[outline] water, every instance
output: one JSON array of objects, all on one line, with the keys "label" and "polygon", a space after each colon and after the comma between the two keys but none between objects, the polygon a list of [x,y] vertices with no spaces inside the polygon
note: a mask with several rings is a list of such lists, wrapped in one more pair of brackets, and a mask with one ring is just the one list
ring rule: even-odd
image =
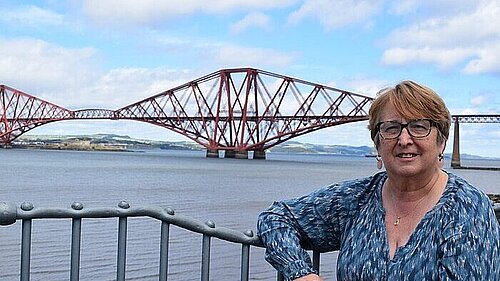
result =
[{"label": "water", "polygon": [[[0,200],[20,204],[26,201],[37,207],[68,207],[75,201],[83,203],[85,207],[116,207],[121,200],[126,200],[132,206],[152,206],[171,207],[178,213],[191,216],[201,221],[214,220],[217,225],[241,231],[254,230],[257,215],[274,201],[301,195],[333,182],[371,175],[377,171],[374,158],[318,155],[268,154],[267,161],[205,158],[204,152],[175,151],[117,152],[94,152],[27,150],[4,150],[0,151],[0,168],[2,172],[2,183],[0,187]],[[71,220],[34,220],[33,225],[32,246],[32,280],[69,280]],[[116,280],[116,261],[117,219],[88,219],[83,221],[82,232],[81,280]],[[147,218],[131,218],[128,225],[127,280],[158,280],[160,222]],[[169,280],[200,280],[201,236],[172,226],[170,248]],[[212,239],[211,280],[239,280],[241,246]],[[21,226],[19,222],[12,226],[0,228],[0,281],[17,280],[19,274],[20,232]],[[455,170],[447,169],[468,179],[477,186],[487,192],[500,193],[500,171]],[[250,280],[275,280],[275,272],[263,259],[263,249],[252,248]],[[336,254],[332,253],[322,256],[322,270],[325,280],[334,280]],[[500,161],[489,160],[475,161],[463,161],[463,165],[500,167]]]}]

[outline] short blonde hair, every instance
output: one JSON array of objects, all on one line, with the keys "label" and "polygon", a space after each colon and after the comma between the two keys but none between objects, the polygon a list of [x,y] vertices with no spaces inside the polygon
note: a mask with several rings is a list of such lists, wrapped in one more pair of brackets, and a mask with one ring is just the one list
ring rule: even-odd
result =
[{"label": "short blonde hair", "polygon": [[394,87],[385,88],[378,92],[376,97],[369,110],[369,121],[368,128],[371,133],[371,137],[377,148],[379,143],[377,124],[383,120],[380,120],[384,107],[389,103],[393,105],[398,113],[407,120],[425,118],[431,119],[435,123],[438,130],[437,143],[443,143],[449,138],[449,131],[451,124],[451,116],[444,102],[439,95],[429,88],[412,81],[403,81]]}]

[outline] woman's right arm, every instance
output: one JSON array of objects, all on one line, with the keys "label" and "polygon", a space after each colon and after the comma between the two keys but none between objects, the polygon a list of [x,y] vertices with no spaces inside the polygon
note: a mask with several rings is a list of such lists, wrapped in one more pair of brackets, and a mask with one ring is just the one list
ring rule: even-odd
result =
[{"label": "woman's right arm", "polygon": [[339,250],[340,241],[341,225],[340,221],[343,217],[341,207],[341,198],[346,199],[339,186],[333,185],[297,199],[275,202],[259,216],[257,227],[258,235],[266,247],[266,260],[284,275],[287,280],[292,280],[313,273],[317,274],[313,268],[309,254],[301,247],[304,243],[321,252]]}]

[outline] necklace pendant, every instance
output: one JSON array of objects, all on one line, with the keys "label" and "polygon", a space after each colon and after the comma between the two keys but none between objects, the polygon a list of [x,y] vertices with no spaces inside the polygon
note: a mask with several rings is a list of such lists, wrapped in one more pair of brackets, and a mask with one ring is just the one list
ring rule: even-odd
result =
[{"label": "necklace pendant", "polygon": [[400,217],[398,216],[394,222],[394,226],[398,226],[400,222]]}]

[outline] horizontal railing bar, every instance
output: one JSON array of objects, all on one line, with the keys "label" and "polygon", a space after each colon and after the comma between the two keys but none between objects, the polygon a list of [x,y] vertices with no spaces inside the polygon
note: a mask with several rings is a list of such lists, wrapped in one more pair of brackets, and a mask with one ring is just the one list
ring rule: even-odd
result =
[{"label": "horizontal railing bar", "polygon": [[[172,225],[192,231],[197,233],[204,234],[220,239],[235,243],[240,243],[260,247],[264,246],[255,234],[250,230],[242,232],[223,227],[212,227],[193,218],[180,214],[176,214],[171,208],[151,207],[130,207],[126,209],[122,208],[102,207],[76,209],[66,208],[34,208],[30,210],[26,210],[21,207],[15,207],[9,203],[0,202],[0,225],[14,224],[16,220],[64,218],[70,219],[93,218],[137,217],[149,217],[157,219]],[[500,219],[500,203],[495,203],[494,208],[497,218]]]},{"label": "horizontal railing bar", "polygon": [[[71,219],[94,218],[138,217],[150,217],[184,229],[216,238],[235,243],[240,243],[260,247],[264,246],[255,234],[251,231],[240,232],[229,228],[213,226],[212,227],[193,218],[180,214],[176,214],[171,208],[151,207],[136,207],[122,208],[100,207],[76,210],[69,208],[57,208],[35,207],[29,210],[25,210],[21,207],[15,208],[11,206],[1,206],[7,203],[0,203],[0,219],[0,224],[6,225],[11,224],[20,219]],[[10,213],[6,213],[6,209],[10,210]]]}]

